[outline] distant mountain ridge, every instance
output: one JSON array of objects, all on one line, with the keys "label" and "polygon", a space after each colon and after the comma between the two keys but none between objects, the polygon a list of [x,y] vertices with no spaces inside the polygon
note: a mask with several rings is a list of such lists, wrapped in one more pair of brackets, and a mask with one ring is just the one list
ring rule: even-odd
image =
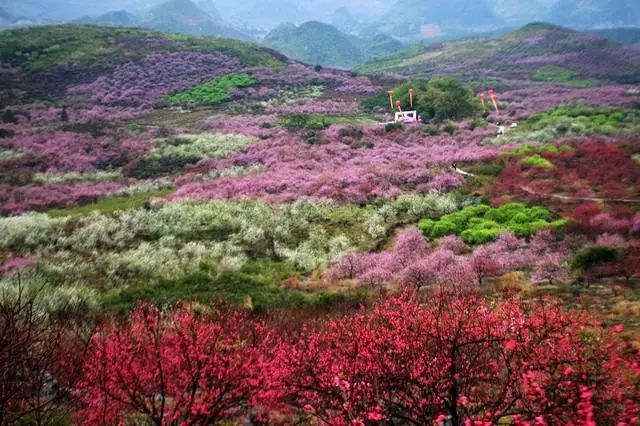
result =
[{"label": "distant mountain ridge", "polygon": [[76,23],[128,27],[142,27],[170,33],[181,33],[200,36],[212,36],[248,40],[249,37],[236,30],[221,20],[220,16],[211,1],[201,0],[197,2],[216,16],[213,16],[202,9],[191,0],[164,0],[136,15],[123,10],[110,12],[95,18],[85,18],[75,21]]},{"label": "distant mountain ridge", "polygon": [[294,58],[311,64],[330,65],[348,67],[364,63],[368,60],[393,53],[402,48],[402,43],[388,36],[380,34],[372,38],[359,38],[342,32],[333,26],[315,21],[311,21],[298,26],[291,24],[282,24],[267,35],[264,40],[264,44],[274,48]]},{"label": "distant mountain ridge", "polygon": [[343,32],[350,34],[357,32],[362,26],[355,18],[349,10],[345,7],[340,7],[333,12],[331,19],[331,24]]},{"label": "distant mountain ridge", "polygon": [[200,9],[216,20],[222,21],[223,19],[215,5],[213,0],[199,0],[195,3]]},{"label": "distant mountain ridge", "polygon": [[232,2],[218,1],[217,4],[220,11],[229,22],[235,25],[241,25],[250,27],[271,29],[284,22],[292,22],[296,23],[311,19],[311,16],[294,0],[247,0],[240,2]]},{"label": "distant mountain ridge", "polygon": [[640,25],[640,2],[636,0],[559,0],[551,9],[550,18],[551,22],[576,28],[587,29],[588,28],[624,26],[630,25],[635,26]]},{"label": "distant mountain ridge", "polygon": [[166,0],[146,11],[142,16],[143,25],[160,31],[185,33],[191,35],[214,36],[241,39],[249,39],[241,33],[225,23],[211,16],[198,7],[192,0]]},{"label": "distant mountain ridge", "polygon": [[439,37],[454,33],[464,33],[485,32],[505,25],[504,20],[494,12],[485,0],[396,0],[392,7],[375,25],[380,32],[408,41],[416,41],[421,39]]},{"label": "distant mountain ridge", "polygon": [[538,0],[487,0],[487,4],[491,9],[495,15],[499,17],[506,25],[523,25],[530,22],[545,20],[548,18],[548,9],[543,6]]},{"label": "distant mountain ridge", "polygon": [[570,28],[583,29],[609,28],[619,26],[640,26],[640,1],[636,0],[396,0],[392,7],[375,25],[379,31],[400,38],[415,40],[444,36],[479,33],[540,21],[547,21]]},{"label": "distant mountain ridge", "polygon": [[590,31],[608,39],[614,41],[623,45],[632,45],[640,43],[640,28],[607,28],[609,29],[596,30]]},{"label": "distant mountain ridge", "polygon": [[139,17],[124,10],[109,12],[94,18],[87,17],[76,20],[74,23],[83,24],[89,24],[114,27],[133,27],[142,25]]},{"label": "distant mountain ridge", "polygon": [[499,19],[493,12],[485,0],[397,0],[389,12],[383,17],[382,21],[387,22],[414,22],[422,24],[434,24],[452,27],[461,27],[480,26],[494,23]]},{"label": "distant mountain ridge", "polygon": [[595,80],[623,83],[640,83],[640,53],[594,34],[580,32],[546,23],[533,23],[507,34],[490,38],[472,38],[447,42],[407,51],[394,57],[380,59],[360,68],[361,72],[388,73],[428,77],[443,75],[455,76],[467,80],[493,78],[505,80],[519,80],[540,78],[544,81],[582,81],[583,85]]}]

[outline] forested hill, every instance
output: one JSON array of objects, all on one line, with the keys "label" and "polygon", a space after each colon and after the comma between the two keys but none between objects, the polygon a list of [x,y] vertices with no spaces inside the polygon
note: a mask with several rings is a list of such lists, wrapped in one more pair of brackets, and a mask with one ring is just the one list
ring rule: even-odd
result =
[{"label": "forested hill", "polygon": [[472,38],[428,45],[421,48],[413,48],[401,54],[375,61],[360,68],[363,72],[384,73],[397,73],[416,76],[453,75],[468,79],[489,77],[494,78],[511,79],[572,80],[599,80],[631,83],[640,81],[640,54],[598,35],[580,32],[545,23],[533,23],[513,32],[501,36],[489,38]]}]

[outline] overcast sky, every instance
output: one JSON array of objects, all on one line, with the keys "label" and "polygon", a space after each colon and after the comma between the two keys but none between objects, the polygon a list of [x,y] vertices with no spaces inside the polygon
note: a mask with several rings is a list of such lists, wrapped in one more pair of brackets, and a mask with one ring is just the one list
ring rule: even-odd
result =
[{"label": "overcast sky", "polygon": [[[57,18],[91,14],[95,15],[108,11],[122,9],[137,11],[160,1],[146,0],[0,0],[0,6],[15,13],[27,15],[31,17],[46,17]],[[389,0],[308,0],[303,1],[291,0],[284,0],[297,5],[300,9],[311,11],[316,10],[319,14],[326,13],[328,7],[332,11],[343,5],[360,15],[368,16],[381,14],[390,8],[392,4]],[[246,3],[242,1],[214,0],[214,4],[223,14],[231,14],[242,9]],[[271,4],[275,0],[262,0]]]}]

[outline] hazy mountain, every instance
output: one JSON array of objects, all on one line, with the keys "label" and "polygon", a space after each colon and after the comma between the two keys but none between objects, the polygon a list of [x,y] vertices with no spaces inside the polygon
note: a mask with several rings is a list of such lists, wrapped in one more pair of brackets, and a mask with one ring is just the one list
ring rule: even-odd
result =
[{"label": "hazy mountain", "polygon": [[197,0],[196,5],[203,11],[213,18],[222,21],[222,18],[220,14],[213,1],[214,0]]},{"label": "hazy mountain", "polygon": [[77,19],[84,16],[97,16],[115,10],[126,10],[130,12],[139,10],[153,0],[102,0],[98,1],[76,0],[5,0],[5,10],[17,17],[21,16],[25,16],[44,21],[67,21]]},{"label": "hazy mountain", "polygon": [[623,45],[632,45],[640,43],[640,28],[612,28],[608,29],[596,30],[590,31],[608,39],[619,43]]},{"label": "hazy mountain", "polygon": [[[230,25],[260,37],[283,22],[299,24],[312,20],[329,23],[347,33],[374,34],[381,32],[396,38],[412,40],[490,31],[502,27],[511,27],[533,21],[546,20],[573,28],[590,29],[640,25],[640,0],[393,0],[309,0],[302,2],[291,0],[246,0],[242,2],[219,0],[194,0],[195,5],[217,24],[205,24],[203,19],[196,19],[202,28],[188,31],[195,34],[205,33],[226,34]],[[0,8],[3,12],[0,22],[8,22],[7,16],[17,19],[26,17],[40,23],[67,22],[87,16],[97,17],[115,11],[124,11],[135,16],[146,10],[162,7],[162,0],[0,0]],[[186,6],[184,11],[177,9],[175,26],[164,18],[160,19],[159,28],[184,28],[184,15],[192,15],[191,6]],[[110,23],[117,22],[122,16],[116,15],[106,19]],[[220,24],[226,21],[229,25]]]},{"label": "hazy mountain", "polygon": [[89,24],[105,26],[120,27],[129,27],[142,26],[142,22],[139,17],[124,10],[113,11],[99,16],[95,18],[87,17],[74,21],[75,23],[82,24]]},{"label": "hazy mountain", "polygon": [[202,10],[191,0],[166,0],[148,9],[140,16],[142,25],[160,31],[182,33],[193,35],[224,37],[242,39],[249,38],[222,21],[211,16]]},{"label": "hazy mountain", "polygon": [[306,11],[296,2],[292,0],[248,0],[240,2],[217,1],[216,4],[225,20],[237,26],[243,27],[271,29],[283,22],[291,22],[298,23],[306,21],[310,18]]},{"label": "hazy mountain", "polygon": [[568,26],[572,28],[598,28],[621,26],[640,25],[640,1],[636,0],[560,0],[552,7],[550,17],[551,21],[558,24]]},{"label": "hazy mountain", "polygon": [[497,18],[485,0],[397,0],[393,7],[383,18],[384,21],[397,22],[415,22],[433,24],[452,27],[467,27],[474,26],[495,25]]},{"label": "hazy mountain", "polygon": [[508,25],[518,25],[531,22],[548,20],[548,9],[537,0],[487,0],[487,3],[495,15],[502,19]]},{"label": "hazy mountain", "polygon": [[112,11],[94,18],[85,17],[74,21],[76,23],[123,27],[142,27],[154,29],[159,31],[204,36],[213,36],[240,39],[248,39],[248,37],[222,21],[216,11],[211,1],[199,0],[198,3],[206,7],[211,11],[216,13],[216,17],[211,15],[200,8],[191,0],[163,0],[154,4],[137,15],[124,10]]},{"label": "hazy mountain", "polygon": [[384,15],[380,22],[379,28],[385,33],[400,37],[413,38],[426,38],[439,35],[445,31],[467,29],[475,31],[481,31],[497,27],[505,23],[491,10],[485,0],[397,0],[388,13]]},{"label": "hazy mountain", "polygon": [[334,11],[331,20],[331,24],[340,30],[346,33],[355,33],[360,30],[362,26],[360,22],[356,20],[350,11],[345,7],[340,7]]},{"label": "hazy mountain", "polygon": [[349,67],[363,63],[370,59],[393,53],[402,47],[401,43],[388,36],[380,35],[373,38],[359,38],[342,32],[333,26],[315,21],[311,21],[298,26],[291,24],[283,24],[272,31],[265,37],[264,43],[296,59],[312,64],[331,65]]}]

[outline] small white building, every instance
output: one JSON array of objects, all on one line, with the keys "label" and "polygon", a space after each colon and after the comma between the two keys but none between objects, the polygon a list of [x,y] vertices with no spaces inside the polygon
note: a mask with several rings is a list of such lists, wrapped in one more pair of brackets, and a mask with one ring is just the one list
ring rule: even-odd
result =
[{"label": "small white building", "polygon": [[395,115],[395,123],[414,123],[418,121],[418,116],[417,111],[405,111],[401,112],[396,112]]}]

